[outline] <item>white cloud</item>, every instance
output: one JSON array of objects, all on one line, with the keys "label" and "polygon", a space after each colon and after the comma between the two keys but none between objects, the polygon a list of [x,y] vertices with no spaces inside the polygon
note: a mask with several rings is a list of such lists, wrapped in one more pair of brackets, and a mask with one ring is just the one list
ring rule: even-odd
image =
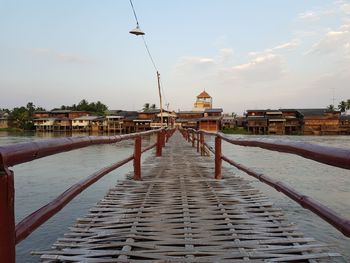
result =
[{"label": "white cloud", "polygon": [[249,52],[248,55],[253,57],[258,56],[262,56],[260,55],[271,53],[284,52],[291,51],[295,49],[299,46],[300,46],[301,41],[298,39],[292,39],[291,41],[277,45],[277,46],[267,49],[264,50],[260,52],[253,51],[255,52]]},{"label": "white cloud", "polygon": [[322,18],[331,16],[344,17],[350,14],[350,5],[348,2],[342,1],[335,1],[330,5],[328,6],[318,7],[312,10],[310,10],[303,12],[298,15],[298,19],[302,21],[317,22],[321,20]]},{"label": "white cloud", "polygon": [[257,82],[266,81],[274,81],[279,79],[286,73],[286,69],[285,64],[283,59],[280,55],[272,54],[267,54],[256,57],[250,61],[250,62],[234,66],[229,69],[226,69],[227,77],[235,80],[242,83],[243,81],[246,85],[250,85]]},{"label": "white cloud", "polygon": [[348,47],[350,43],[350,36],[349,25],[342,25],[338,31],[328,31],[321,39],[321,40],[314,44],[309,51],[306,52],[306,55],[314,54],[321,55],[326,55],[337,54],[341,56],[348,55],[347,53],[348,51]]}]

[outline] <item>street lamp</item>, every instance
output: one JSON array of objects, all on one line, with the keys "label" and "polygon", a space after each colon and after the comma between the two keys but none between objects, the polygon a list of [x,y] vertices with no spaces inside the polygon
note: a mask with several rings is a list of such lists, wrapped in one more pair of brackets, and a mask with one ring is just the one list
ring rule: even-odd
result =
[{"label": "street lamp", "polygon": [[145,34],[140,28],[138,24],[138,22],[136,28],[130,31],[129,32],[129,33],[137,36],[141,35],[145,35]]}]

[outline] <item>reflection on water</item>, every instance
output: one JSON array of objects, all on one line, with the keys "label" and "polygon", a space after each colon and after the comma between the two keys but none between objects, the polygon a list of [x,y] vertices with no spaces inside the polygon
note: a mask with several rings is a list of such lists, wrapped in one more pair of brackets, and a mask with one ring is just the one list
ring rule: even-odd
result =
[{"label": "reflection on water", "polygon": [[[16,218],[17,222],[31,212],[45,204],[62,192],[68,187],[100,168],[129,156],[133,150],[133,141],[109,145],[98,145],[48,157],[14,167],[16,194]],[[280,153],[254,148],[235,146],[223,143],[223,154],[260,172],[287,183],[303,193],[323,202],[345,217],[350,218],[350,171],[325,165],[290,154]],[[38,257],[29,256],[31,250],[38,249],[49,249],[57,237],[61,237],[74,222],[77,217],[81,217],[88,212],[86,211],[105,195],[106,191],[133,168],[129,164],[118,169],[105,177],[85,191],[74,200],[59,213],[37,230],[17,247],[17,262],[38,262]],[[295,222],[306,235],[314,237],[319,241],[334,245],[330,250],[342,253],[346,258],[347,262],[350,262],[350,240],[316,216],[301,207],[273,189],[240,172],[236,168],[231,168],[236,174],[253,181],[254,186],[264,192],[279,207],[283,209],[291,222]],[[350,148],[350,137],[342,136],[325,136],[319,137],[299,136],[295,137],[263,136],[266,138],[295,140],[339,147]],[[60,134],[51,133],[36,135],[32,133],[26,134],[11,134],[0,132],[0,145],[31,141],[43,138],[63,136]],[[233,135],[236,139],[244,136]]]}]

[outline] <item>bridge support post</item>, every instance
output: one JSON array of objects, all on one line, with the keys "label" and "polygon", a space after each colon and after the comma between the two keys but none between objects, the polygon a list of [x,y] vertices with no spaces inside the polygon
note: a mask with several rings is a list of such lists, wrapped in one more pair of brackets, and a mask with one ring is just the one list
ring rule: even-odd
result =
[{"label": "bridge support post", "polygon": [[202,132],[200,132],[200,141],[201,155],[202,157],[204,154],[204,133]]},{"label": "bridge support post", "polygon": [[141,136],[139,136],[135,138],[134,151],[134,180],[141,180]]},{"label": "bridge support post", "polygon": [[199,138],[199,134],[198,132],[196,136],[197,138],[197,152],[201,151],[200,150],[200,143]]},{"label": "bridge support post", "polygon": [[215,179],[222,179],[221,169],[222,165],[222,150],[221,152],[222,141],[220,137],[218,136],[216,136],[215,139]]},{"label": "bridge support post", "polygon": [[192,131],[192,147],[195,147],[195,133],[196,132]]},{"label": "bridge support post", "polygon": [[157,141],[156,152],[156,156],[158,157],[162,156],[162,132],[158,132],[157,135]]},{"label": "bridge support post", "polygon": [[15,191],[14,188],[14,177],[13,172],[1,166],[2,165],[0,162],[0,258],[1,262],[11,263],[15,263],[15,248],[16,244],[15,237],[15,229],[14,206]]}]

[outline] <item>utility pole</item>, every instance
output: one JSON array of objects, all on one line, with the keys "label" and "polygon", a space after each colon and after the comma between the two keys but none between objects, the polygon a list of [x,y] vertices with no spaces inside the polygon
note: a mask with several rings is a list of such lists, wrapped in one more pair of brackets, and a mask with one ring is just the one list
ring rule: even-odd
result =
[{"label": "utility pole", "polygon": [[160,110],[161,124],[162,129],[163,127],[163,114],[162,99],[161,91],[160,82],[160,75],[158,71],[157,72],[157,76],[158,88],[160,103]]}]

